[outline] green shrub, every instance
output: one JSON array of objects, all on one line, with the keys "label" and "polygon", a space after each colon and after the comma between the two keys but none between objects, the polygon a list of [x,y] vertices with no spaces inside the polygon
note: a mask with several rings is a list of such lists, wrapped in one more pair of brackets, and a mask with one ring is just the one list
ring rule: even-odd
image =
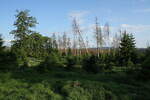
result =
[{"label": "green shrub", "polygon": [[148,58],[142,63],[142,69],[140,74],[142,77],[142,78],[146,80],[150,78],[150,57],[146,57]]},{"label": "green shrub", "polygon": [[116,65],[112,62],[108,62],[106,65],[105,69],[108,70],[112,70],[114,68],[112,67]]},{"label": "green shrub", "polygon": [[127,67],[133,68],[135,66],[133,62],[130,60],[128,60],[127,65]]},{"label": "green shrub", "polygon": [[68,69],[72,68],[73,66],[77,64],[77,59],[73,56],[69,56],[65,59],[67,60],[67,64],[66,64]]},{"label": "green shrub", "polygon": [[145,58],[147,59],[142,63],[142,68],[149,70],[150,70],[150,57]]},{"label": "green shrub", "polygon": [[44,61],[45,62],[43,62],[39,65],[38,70],[44,72],[49,71],[56,68],[57,67],[63,67],[63,63],[61,59],[58,54],[54,53],[51,54],[47,57],[46,58]]},{"label": "green shrub", "polygon": [[72,82],[70,83],[69,83],[62,88],[61,91],[65,96],[66,97],[65,100],[92,100],[92,96],[90,95],[91,94],[86,91],[81,87],[80,86],[78,82]]},{"label": "green shrub", "polygon": [[102,86],[98,85],[94,86],[87,83],[85,84],[83,84],[78,81],[70,81],[72,82],[68,82],[66,85],[65,84],[61,90],[62,94],[66,97],[65,100],[115,100],[117,99],[115,94],[112,93],[112,92],[105,89]]},{"label": "green shrub", "polygon": [[40,83],[36,84],[35,84],[31,87],[28,89],[31,91],[32,97],[33,98],[36,100],[62,100],[62,97],[59,95],[54,93],[51,89],[52,88],[46,87],[42,84],[38,84]]},{"label": "green shrub", "polygon": [[7,51],[3,52],[3,54],[0,54],[0,70],[7,70],[11,71],[16,69],[18,65],[17,62],[17,60],[16,55],[11,52]]},{"label": "green shrub", "polygon": [[88,72],[98,73],[99,72],[104,70],[105,64],[104,64],[99,61],[101,60],[97,58],[97,57],[93,55],[89,57],[86,57],[83,61],[83,69],[84,69]]}]

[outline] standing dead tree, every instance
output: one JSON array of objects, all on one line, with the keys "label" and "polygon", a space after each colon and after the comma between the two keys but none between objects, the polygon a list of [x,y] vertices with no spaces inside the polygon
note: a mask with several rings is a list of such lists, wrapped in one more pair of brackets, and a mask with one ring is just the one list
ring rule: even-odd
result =
[{"label": "standing dead tree", "polygon": [[84,48],[87,54],[88,52],[88,50],[85,44],[81,34],[82,34],[80,27],[76,19],[77,18],[74,18],[72,24],[73,31],[74,35],[74,44],[73,48],[75,51],[75,55],[81,55],[83,49],[84,51]]},{"label": "standing dead tree", "polygon": [[97,16],[95,19],[95,26],[94,31],[96,42],[97,50],[97,54],[98,58],[99,56],[101,50],[100,50],[103,45],[104,39],[103,41],[103,36],[101,28],[99,25]]},{"label": "standing dead tree", "polygon": [[63,45],[62,37],[60,36],[59,35],[57,41],[58,44],[58,48],[60,52],[61,53],[62,53]]},{"label": "standing dead tree", "polygon": [[104,26],[104,34],[105,40],[107,40],[106,44],[109,48],[108,51],[109,49],[109,53],[110,51],[110,27],[108,23],[107,22]]},{"label": "standing dead tree", "polygon": [[56,34],[55,36],[56,33],[53,33],[52,38],[52,48],[57,49],[58,49],[58,45],[56,37]]},{"label": "standing dead tree", "polygon": [[72,45],[70,37],[68,37],[67,40],[67,49],[71,49],[71,45]]},{"label": "standing dead tree", "polygon": [[67,53],[67,36],[65,31],[62,37],[63,43],[62,41],[63,51],[66,55]]},{"label": "standing dead tree", "polygon": [[115,55],[117,50],[119,47],[121,39],[121,35],[115,34],[114,38],[113,36],[112,47],[113,51],[113,55]]},{"label": "standing dead tree", "polygon": [[87,36],[86,39],[86,47],[89,48],[89,41]]},{"label": "standing dead tree", "polygon": [[121,38],[118,34],[115,34],[114,38],[113,36],[112,46],[114,49],[119,48],[119,46]]}]

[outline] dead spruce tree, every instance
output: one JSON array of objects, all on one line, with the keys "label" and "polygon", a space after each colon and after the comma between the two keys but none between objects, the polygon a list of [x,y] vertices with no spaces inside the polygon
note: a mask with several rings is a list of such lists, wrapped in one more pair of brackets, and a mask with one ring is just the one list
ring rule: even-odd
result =
[{"label": "dead spruce tree", "polygon": [[102,32],[101,27],[98,22],[98,18],[96,16],[95,21],[95,25],[94,32],[95,36],[94,34],[96,41],[97,52],[96,50],[97,54],[98,58],[101,51],[101,47],[102,48],[104,42],[103,37],[103,36]]},{"label": "dead spruce tree", "polygon": [[84,50],[85,48],[85,52],[88,53],[88,50],[84,42],[83,38],[81,34],[82,34],[82,32],[80,28],[79,23],[78,23],[76,18],[73,18],[72,27],[74,35],[74,41],[73,48],[75,51],[75,55],[81,55],[83,49]]},{"label": "dead spruce tree", "polygon": [[67,56],[67,36],[65,31],[62,38],[63,43],[62,41],[62,45],[63,47],[63,51]]},{"label": "dead spruce tree", "polygon": [[109,23],[106,23],[104,26],[104,32],[105,44],[107,45],[104,45],[109,47],[108,52],[109,54],[110,50],[110,28]]}]

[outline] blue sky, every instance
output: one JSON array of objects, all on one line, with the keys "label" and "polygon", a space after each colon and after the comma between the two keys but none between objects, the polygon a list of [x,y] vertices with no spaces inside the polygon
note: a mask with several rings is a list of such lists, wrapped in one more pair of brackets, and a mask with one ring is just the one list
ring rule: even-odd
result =
[{"label": "blue sky", "polygon": [[[35,29],[37,31],[44,35],[50,36],[52,32],[61,32],[71,30],[71,17],[69,16],[77,16],[80,21],[81,26],[87,27],[91,26],[94,22],[95,15],[99,18],[99,22],[104,26],[105,22],[109,22],[110,26],[112,27],[112,31],[110,32],[114,33],[117,32],[120,28],[125,29],[130,32],[134,33],[135,37],[136,37],[137,47],[146,47],[147,40],[148,41],[150,41],[150,0],[0,0],[0,31],[7,42],[12,39],[13,39],[11,35],[9,35],[9,33],[13,28],[14,30],[13,24],[15,20],[14,14],[15,15],[16,14],[15,10],[22,10],[26,9],[30,10],[30,14],[35,17],[36,17],[39,23]],[[90,38],[92,36],[86,36]]]}]

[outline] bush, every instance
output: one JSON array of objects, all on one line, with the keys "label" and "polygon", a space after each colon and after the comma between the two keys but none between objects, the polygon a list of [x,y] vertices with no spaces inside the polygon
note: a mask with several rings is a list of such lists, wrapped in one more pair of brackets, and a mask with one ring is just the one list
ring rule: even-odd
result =
[{"label": "bush", "polygon": [[112,70],[114,68],[112,67],[116,65],[112,62],[109,62],[104,66],[106,70]]},{"label": "bush", "polygon": [[63,62],[62,61],[60,56],[59,58],[59,55],[55,53],[50,54],[47,58],[46,56],[46,59],[39,65],[38,70],[43,72],[48,71],[49,71],[56,68],[57,67],[62,67],[63,66]]},{"label": "bush", "polygon": [[61,91],[65,96],[66,97],[65,100],[92,100],[92,96],[89,94],[91,93],[89,93],[83,89],[83,88],[78,85],[74,85],[78,82],[71,82],[69,83],[62,88]]},{"label": "bush", "polygon": [[17,61],[16,55],[11,52],[7,51],[6,51],[4,52],[2,53],[4,54],[0,54],[0,69],[3,70],[15,70],[17,67],[18,66]]},{"label": "bush", "polygon": [[73,56],[69,56],[65,59],[67,59],[67,68],[69,68],[73,67],[76,63],[76,61]]},{"label": "bush", "polygon": [[83,69],[84,69],[88,72],[98,73],[99,72],[104,70],[105,64],[100,63],[100,60],[99,62],[100,59],[97,59],[99,58],[93,55],[89,57],[86,57],[83,61]]},{"label": "bush", "polygon": [[150,70],[150,57],[146,57],[148,58],[143,62],[142,67],[144,69]]},{"label": "bush", "polygon": [[29,66],[28,67],[28,62],[26,61],[24,61],[23,66],[22,64],[19,68],[19,70],[23,72],[27,70]]},{"label": "bush", "polygon": [[147,80],[148,79],[150,78],[150,57],[146,57],[148,58],[143,62],[142,67],[141,74],[142,78]]},{"label": "bush", "polygon": [[62,87],[61,92],[66,98],[64,99],[67,100],[117,100],[116,95],[112,93],[113,92],[107,90],[103,87],[99,85],[96,85],[96,87],[93,87],[93,85],[89,84],[88,83],[84,84],[78,81],[72,81],[70,82],[69,82],[65,85]]},{"label": "bush", "polygon": [[35,84],[31,87],[28,89],[31,91],[32,97],[31,95],[32,99],[31,100],[33,99],[38,100],[62,100],[62,97],[59,95],[54,93],[51,89],[52,88],[47,87],[42,84],[38,84],[40,83],[36,84]]},{"label": "bush", "polygon": [[133,68],[135,66],[133,62],[130,60],[128,60],[127,65],[127,67]]},{"label": "bush", "polygon": [[66,57],[66,62],[67,60],[66,65],[67,69],[70,69],[76,66],[77,65],[79,65],[81,60],[80,59],[80,58],[76,56],[72,56],[70,55]]},{"label": "bush", "polygon": [[0,84],[1,85],[0,88],[0,92],[1,92],[0,96],[0,100],[62,100],[62,97],[58,94],[54,93],[50,87],[46,86],[43,84],[39,83],[33,84],[31,85],[27,83],[23,83],[15,80],[9,80],[9,83],[8,83],[4,85]]}]

